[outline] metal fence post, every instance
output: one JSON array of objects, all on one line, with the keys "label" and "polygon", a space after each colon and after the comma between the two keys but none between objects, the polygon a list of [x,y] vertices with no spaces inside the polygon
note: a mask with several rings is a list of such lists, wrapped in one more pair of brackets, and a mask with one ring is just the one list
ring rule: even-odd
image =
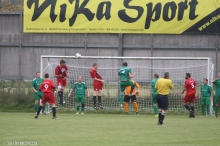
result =
[{"label": "metal fence post", "polygon": [[[20,36],[19,45],[19,70],[18,85],[18,95],[22,94],[21,93],[21,62],[22,48],[22,40],[23,34],[22,36],[23,31],[22,33],[23,28],[22,30],[23,22],[22,24],[23,18],[23,10],[21,6],[20,13],[20,25],[19,23],[20,27],[20,33],[19,38]],[[23,5],[23,0],[19,0],[21,1],[21,5]]]}]

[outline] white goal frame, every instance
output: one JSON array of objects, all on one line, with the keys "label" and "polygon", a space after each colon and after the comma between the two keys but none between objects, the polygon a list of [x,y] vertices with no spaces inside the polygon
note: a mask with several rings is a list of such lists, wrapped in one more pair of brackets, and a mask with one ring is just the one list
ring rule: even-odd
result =
[{"label": "white goal frame", "polygon": [[[212,83],[213,75],[213,73],[210,78],[210,67],[213,71],[214,65],[210,66],[211,62],[212,59],[208,57],[123,57],[105,56],[82,56],[78,58],[75,56],[59,56],[45,55],[41,55],[40,69],[41,77],[43,77],[43,59],[46,58],[51,58],[74,59],[125,59],[142,60],[207,60],[207,74],[208,84],[212,86],[211,81]],[[213,114],[213,109],[211,105],[213,105],[213,103],[210,103],[210,114]]]}]

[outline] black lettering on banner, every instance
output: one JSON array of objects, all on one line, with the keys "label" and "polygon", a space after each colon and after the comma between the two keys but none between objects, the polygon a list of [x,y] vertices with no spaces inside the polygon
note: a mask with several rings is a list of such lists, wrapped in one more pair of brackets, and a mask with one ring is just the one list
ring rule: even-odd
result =
[{"label": "black lettering on banner", "polygon": [[63,4],[59,7],[61,8],[60,11],[60,17],[59,18],[60,22],[64,22],[66,20],[66,16],[64,15],[66,15],[66,11],[67,5],[65,4]]},{"label": "black lettering on banner", "polygon": [[[176,5],[174,2],[169,2],[165,4],[163,10],[163,17],[164,21],[169,21],[173,20],[174,16],[175,18],[177,6]],[[170,18],[169,18],[168,14],[169,16],[169,9],[171,9],[171,14]]]},{"label": "black lettering on banner", "polygon": [[94,17],[95,14],[91,12],[88,8],[85,8],[85,7],[89,1],[90,0],[84,0],[82,4],[80,6],[79,3],[80,0],[76,0],[75,4],[75,8],[73,16],[69,19],[69,26],[72,26],[75,22],[78,14],[84,14],[89,21],[92,21]]},{"label": "black lettering on banner", "polygon": [[180,2],[178,5],[178,9],[179,7],[178,12],[178,21],[182,20],[184,15],[184,11],[188,8],[187,2],[189,1],[187,0],[184,1],[186,2]]},{"label": "black lettering on banner", "polygon": [[142,16],[144,9],[140,6],[129,6],[129,3],[133,0],[124,0],[124,4],[125,8],[137,10],[138,14],[139,15],[135,18],[133,18],[127,15],[125,11],[125,9],[121,10],[118,11],[118,15],[121,20],[125,22],[131,23],[135,22]]},{"label": "black lettering on banner", "polygon": [[[159,20],[160,18],[161,13],[162,5],[161,3],[157,3],[155,7],[153,8],[155,9],[152,9],[153,5],[153,3],[149,3],[145,6],[147,6],[147,14],[145,24],[145,29],[149,29],[150,27],[151,19],[153,22]],[[152,18],[154,14],[155,12],[155,18],[152,19]]]},{"label": "black lettering on banner", "polygon": [[190,7],[189,18],[191,20],[193,20],[199,16],[195,14],[196,9],[196,5],[198,5],[198,1],[196,0],[191,0],[191,2],[189,2]]},{"label": "black lettering on banner", "polygon": [[55,8],[57,1],[58,0],[45,0],[39,7],[39,0],[28,0],[27,3],[28,8],[31,9],[31,7],[35,2],[34,12],[32,17],[32,21],[34,21],[40,17],[42,13],[47,7],[51,6],[50,11],[50,18],[53,23],[56,19],[57,15],[55,15]]},{"label": "black lettering on banner", "polygon": [[[101,2],[98,6],[96,16],[98,20],[101,20],[105,15],[105,19],[108,20],[111,18],[111,12],[110,14],[111,8],[111,2],[107,1],[109,2]],[[105,5],[106,7],[105,13],[104,11],[103,13],[104,7]]]}]

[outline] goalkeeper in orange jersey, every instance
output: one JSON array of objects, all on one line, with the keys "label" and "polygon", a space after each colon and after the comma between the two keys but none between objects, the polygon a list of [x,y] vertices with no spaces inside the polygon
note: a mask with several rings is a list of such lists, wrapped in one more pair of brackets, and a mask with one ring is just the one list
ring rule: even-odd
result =
[{"label": "goalkeeper in orange jersey", "polygon": [[139,96],[140,90],[140,86],[136,81],[135,88],[132,92],[131,90],[131,86],[127,86],[125,90],[124,103],[124,108],[126,112],[127,115],[129,115],[128,104],[130,100],[132,101],[134,108],[136,112],[136,115],[139,115],[138,110],[138,105],[136,100],[136,96]]}]

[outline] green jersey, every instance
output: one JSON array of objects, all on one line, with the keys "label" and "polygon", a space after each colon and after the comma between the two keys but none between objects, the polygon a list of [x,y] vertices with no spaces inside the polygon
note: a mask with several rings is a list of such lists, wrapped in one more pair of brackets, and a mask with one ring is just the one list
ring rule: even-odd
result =
[{"label": "green jersey", "polygon": [[158,80],[158,78],[156,78],[152,80],[151,83],[152,90],[152,94],[157,94],[157,91],[155,87],[156,83]]},{"label": "green jersey", "polygon": [[73,89],[77,90],[74,92],[76,92],[76,96],[85,96],[85,90],[87,89],[87,85],[83,82],[80,83],[76,82],[75,82],[72,87],[72,89]]},{"label": "green jersey", "polygon": [[35,90],[39,91],[39,88],[41,84],[44,80],[43,78],[38,78],[40,79],[36,78],[32,80],[32,88],[33,86]]},{"label": "green jersey", "polygon": [[131,73],[131,69],[125,66],[124,66],[119,70],[118,75],[119,76],[121,81],[126,81],[130,80],[129,72],[130,73]]},{"label": "green jersey", "polygon": [[220,78],[219,78],[214,82],[212,83],[216,85],[216,95],[219,96],[220,96]]},{"label": "green jersey", "polygon": [[212,92],[212,87],[211,86],[206,84],[207,85],[203,84],[201,87],[201,91],[202,97],[210,97],[210,96]]}]

